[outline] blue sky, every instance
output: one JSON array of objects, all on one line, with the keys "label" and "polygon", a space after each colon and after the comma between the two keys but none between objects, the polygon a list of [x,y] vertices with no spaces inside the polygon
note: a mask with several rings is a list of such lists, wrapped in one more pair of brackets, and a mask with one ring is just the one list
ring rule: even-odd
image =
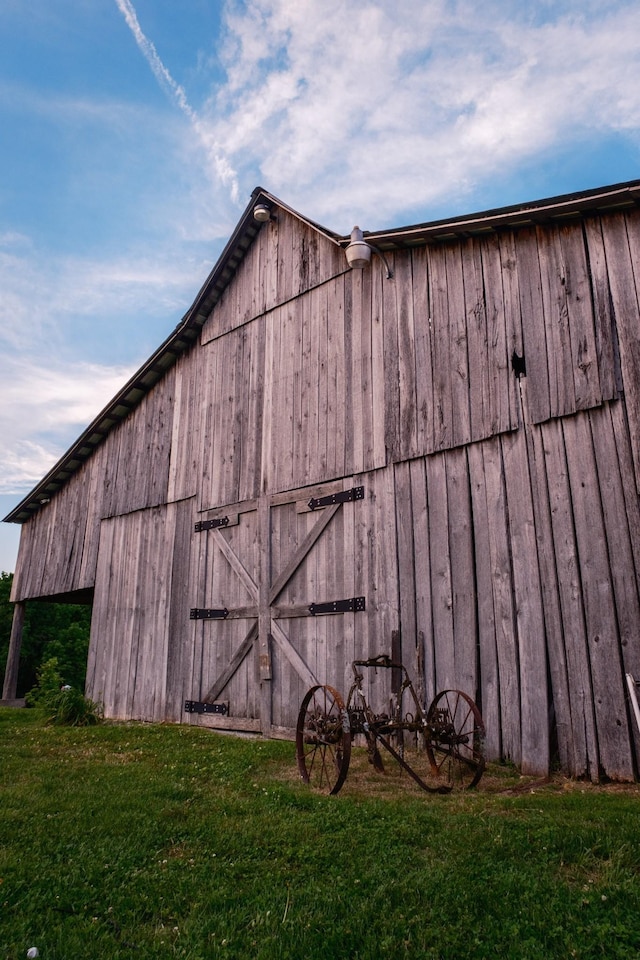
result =
[{"label": "blue sky", "polygon": [[[4,516],[34,486],[124,382],[173,329],[195,297],[256,185],[262,185],[304,214],[345,235],[356,222],[368,230],[416,223],[640,178],[640,7],[636,1],[557,0],[450,2],[443,0],[259,0],[223,3],[198,0],[2,0],[0,16],[0,516]],[[0,524],[0,569],[13,571],[20,527]]]}]

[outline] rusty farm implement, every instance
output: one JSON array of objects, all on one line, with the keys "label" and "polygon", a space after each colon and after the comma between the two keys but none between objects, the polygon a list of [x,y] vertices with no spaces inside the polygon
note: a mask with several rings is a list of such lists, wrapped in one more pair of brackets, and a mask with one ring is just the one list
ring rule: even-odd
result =
[{"label": "rusty farm implement", "polygon": [[[422,707],[405,667],[384,654],[367,660],[355,660],[352,665],[354,678],[345,703],[340,693],[331,686],[318,684],[310,688],[302,701],[296,729],[296,751],[299,774],[305,782],[329,794],[336,794],[344,784],[350,764],[352,740],[360,734],[366,744],[369,760],[377,771],[384,772],[381,749],[392,756],[415,782],[426,791],[446,793],[455,788],[468,789],[478,784],[485,768],[484,747],[484,725],[479,710],[471,698],[461,690],[445,690],[438,693],[427,710]],[[369,704],[365,690],[363,669],[394,669],[401,679],[387,713],[375,713]]]}]

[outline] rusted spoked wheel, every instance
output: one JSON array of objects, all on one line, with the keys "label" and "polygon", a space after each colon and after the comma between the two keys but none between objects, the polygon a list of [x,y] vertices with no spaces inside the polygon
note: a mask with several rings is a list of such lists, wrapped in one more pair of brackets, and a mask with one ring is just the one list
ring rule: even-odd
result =
[{"label": "rusted spoked wheel", "polygon": [[327,685],[316,685],[309,690],[302,701],[296,731],[296,751],[298,768],[301,778],[315,788],[329,794],[336,794],[342,786],[347,776],[351,752],[351,736],[348,716],[342,696],[332,687]]},{"label": "rusted spoked wheel", "polygon": [[448,690],[439,693],[431,704],[427,716],[428,737],[427,748],[433,771],[444,789],[468,789],[478,784],[485,769],[484,745],[485,729],[481,715],[474,701],[462,691]]}]

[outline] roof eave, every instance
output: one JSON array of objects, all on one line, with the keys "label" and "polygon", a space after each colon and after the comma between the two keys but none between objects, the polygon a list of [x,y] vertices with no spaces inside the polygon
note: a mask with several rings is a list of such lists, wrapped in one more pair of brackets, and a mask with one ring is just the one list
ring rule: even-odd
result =
[{"label": "roof eave", "polygon": [[[503,229],[529,227],[550,222],[561,223],[587,215],[618,211],[640,205],[640,181],[636,180],[597,189],[559,196],[525,204],[493,209],[461,218],[457,217],[389,230],[363,231],[365,238],[370,240],[383,250],[389,251],[445,241],[489,234]],[[340,243],[345,247],[350,241],[350,236],[343,236]]]}]

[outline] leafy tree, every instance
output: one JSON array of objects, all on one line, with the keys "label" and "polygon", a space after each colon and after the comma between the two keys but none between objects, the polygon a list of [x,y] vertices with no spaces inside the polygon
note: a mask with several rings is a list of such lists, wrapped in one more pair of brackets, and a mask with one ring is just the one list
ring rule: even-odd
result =
[{"label": "leafy tree", "polygon": [[[79,690],[84,689],[91,617],[91,606],[30,601],[26,604],[18,679],[17,695],[22,696],[35,685],[38,671],[43,662],[55,657],[64,682]],[[2,572],[0,576],[0,676],[4,676],[8,652],[14,606],[9,601],[13,575]]]}]

